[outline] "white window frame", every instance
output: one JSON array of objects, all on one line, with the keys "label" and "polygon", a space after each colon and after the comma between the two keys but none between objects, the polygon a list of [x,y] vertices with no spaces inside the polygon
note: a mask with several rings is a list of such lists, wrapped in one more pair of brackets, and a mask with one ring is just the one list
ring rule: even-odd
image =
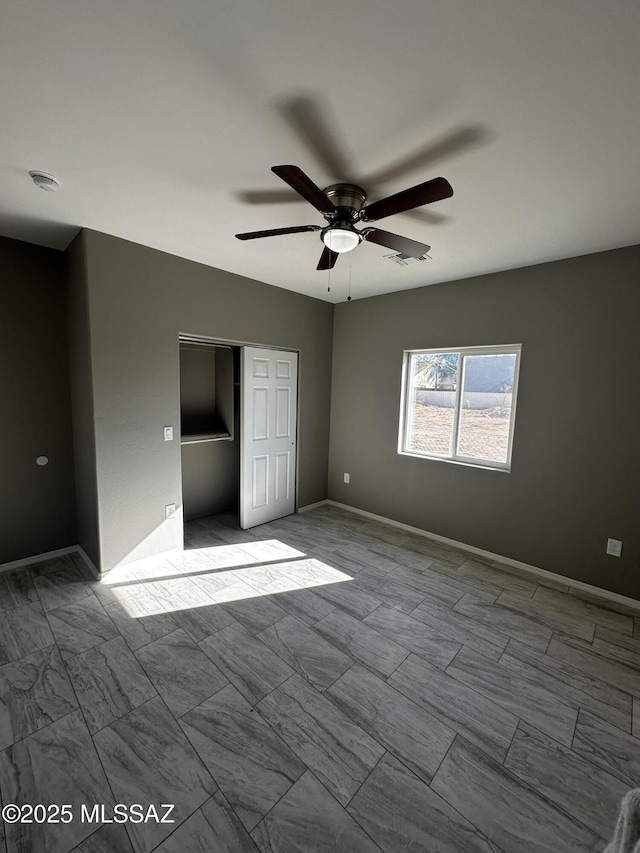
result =
[{"label": "white window frame", "polygon": [[[487,346],[445,347],[405,350],[403,354],[401,397],[398,442],[398,454],[403,455],[507,472],[511,470],[511,463],[521,351],[521,344]],[[515,355],[514,376],[507,454],[507,459],[505,463],[459,455],[455,451],[458,444],[460,417],[460,404],[462,391],[464,384],[465,356],[496,355],[502,354]],[[456,353],[460,354],[454,413],[454,421],[449,454],[440,454],[428,453],[408,448],[413,416],[411,403],[412,397],[410,364],[413,356],[435,354],[440,353]]]}]

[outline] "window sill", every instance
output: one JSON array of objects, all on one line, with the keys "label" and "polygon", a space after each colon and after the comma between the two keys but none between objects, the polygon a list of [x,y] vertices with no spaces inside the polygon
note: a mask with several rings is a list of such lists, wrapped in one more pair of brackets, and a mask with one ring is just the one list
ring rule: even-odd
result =
[{"label": "window sill", "polygon": [[424,454],[408,451],[398,450],[398,455],[425,460],[432,461],[443,462],[460,466],[476,468],[489,471],[492,471],[509,474],[511,470],[510,465],[498,466],[496,465],[484,464],[480,461],[476,462],[449,458],[442,456]]}]

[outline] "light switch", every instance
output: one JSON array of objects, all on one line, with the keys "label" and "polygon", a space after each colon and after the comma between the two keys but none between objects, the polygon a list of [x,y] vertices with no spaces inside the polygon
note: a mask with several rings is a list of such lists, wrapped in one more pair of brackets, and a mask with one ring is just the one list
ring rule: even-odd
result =
[{"label": "light switch", "polygon": [[165,426],[164,429],[164,440],[167,441],[172,441],[174,436],[173,435],[173,427],[171,426]]}]

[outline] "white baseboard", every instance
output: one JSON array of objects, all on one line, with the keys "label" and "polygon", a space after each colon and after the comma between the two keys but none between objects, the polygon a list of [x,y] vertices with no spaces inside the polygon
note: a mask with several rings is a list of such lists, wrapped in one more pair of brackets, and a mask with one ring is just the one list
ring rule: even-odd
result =
[{"label": "white baseboard", "polygon": [[297,512],[300,513],[304,513],[309,511],[334,502],[325,499],[315,503],[301,507],[298,507]]},{"label": "white baseboard", "polygon": [[0,572],[10,571],[19,568],[36,563],[42,562],[62,556],[78,552],[78,546],[74,545],[66,548],[59,549],[6,563],[0,564]]},{"label": "white baseboard", "polygon": [[328,500],[321,503],[335,506],[345,510],[409,532],[470,553],[515,568],[533,575],[560,583],[603,599],[623,605],[631,609],[640,610],[640,601],[599,587],[516,560],[445,537],[348,505],[332,500]]},{"label": "white baseboard", "polygon": [[82,546],[78,545],[75,550],[81,557],[89,569],[98,581],[101,579],[101,573],[95,565]]}]

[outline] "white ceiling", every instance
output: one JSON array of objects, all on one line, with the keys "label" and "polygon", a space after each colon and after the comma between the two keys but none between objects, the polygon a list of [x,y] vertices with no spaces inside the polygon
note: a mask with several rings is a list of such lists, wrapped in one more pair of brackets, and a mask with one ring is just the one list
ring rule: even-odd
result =
[{"label": "white ceiling", "polygon": [[[63,249],[81,226],[87,227],[285,288],[334,301],[345,300],[350,279],[354,298],[640,243],[640,3],[633,0],[187,0],[4,0],[0,36],[0,234]],[[328,274],[314,270],[323,247],[316,232],[244,242],[234,239],[235,232],[324,222],[306,201],[249,203],[243,192],[292,193],[270,170],[271,165],[299,164],[320,187],[339,179],[358,179],[376,199],[442,174],[451,182],[455,196],[421,210],[441,218],[436,222],[397,214],[379,226],[430,244],[432,260],[402,268],[383,257],[389,250],[367,243],[337,261],[327,294]],[[296,128],[291,104],[306,105],[328,130],[310,145]],[[55,174],[63,184],[56,195],[36,190],[26,173],[32,168]],[[331,138],[349,174],[334,174],[321,152]]]}]

